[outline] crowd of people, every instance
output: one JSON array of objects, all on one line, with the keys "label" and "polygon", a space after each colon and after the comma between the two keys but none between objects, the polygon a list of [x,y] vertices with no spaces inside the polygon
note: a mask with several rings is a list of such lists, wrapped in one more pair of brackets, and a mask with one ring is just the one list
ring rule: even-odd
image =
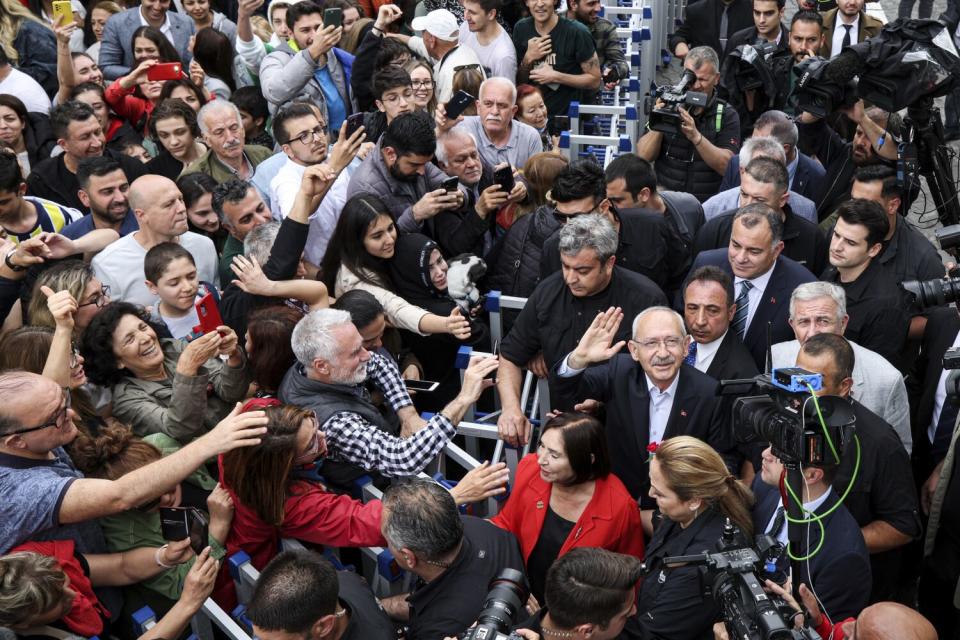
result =
[{"label": "crowd of people", "polygon": [[[418,5],[374,0],[24,0],[0,1],[0,637],[178,639],[209,596],[230,612],[240,597],[224,559],[243,550],[261,575],[244,614],[256,638],[437,640],[460,635],[478,619],[492,579],[513,568],[531,592],[515,633],[525,638],[694,639],[729,636],[704,568],[668,561],[769,535],[775,551],[762,575],[768,589],[825,638],[960,638],[960,455],[956,455],[958,401],[948,394],[943,354],[960,344],[960,316],[952,305],[921,307],[900,284],[946,277],[938,249],[906,217],[920,189],[896,168],[902,118],[860,101],[819,118],[798,107],[791,70],[812,56],[829,57],[876,34],[882,25],[858,0],[805,1],[786,25],[783,0],[694,0],[668,45],[707,103],[677,109],[675,131],[651,127],[606,166],[561,154],[559,141],[571,103],[597,103],[632,74],[614,23],[600,16],[601,0],[426,0]],[[821,378],[818,394],[850,414],[855,430],[797,469],[783,442],[745,441],[742,396],[764,394],[762,385],[733,392],[719,381],[753,379],[769,369],[798,367]],[[496,406],[498,435],[507,447],[529,448],[515,469],[485,462],[447,485],[418,478],[456,437],[464,417]],[[355,572],[335,569],[324,548],[352,559],[357,547],[385,547],[411,579],[411,591],[379,599]],[[730,55],[761,42],[773,43],[774,97],[740,87]],[[527,299],[493,331],[480,292]],[[205,520],[207,536],[170,539],[171,512]],[[540,417],[523,390],[528,375],[546,381],[551,412]],[[130,614],[148,604],[158,624],[140,636]],[[361,500],[356,486],[368,480],[384,491],[382,500]],[[475,354],[463,371],[454,365],[464,345]],[[305,549],[280,553],[282,539],[299,540]],[[954,33],[960,13],[952,3],[944,17]],[[948,134],[960,125],[948,103]]]}]

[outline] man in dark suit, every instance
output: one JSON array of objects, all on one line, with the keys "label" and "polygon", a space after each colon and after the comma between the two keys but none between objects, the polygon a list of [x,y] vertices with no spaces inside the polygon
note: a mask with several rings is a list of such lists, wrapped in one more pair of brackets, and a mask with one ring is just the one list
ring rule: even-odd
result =
[{"label": "man in dark suit", "polygon": [[[839,620],[857,616],[868,603],[869,593],[862,587],[870,576],[870,560],[860,528],[845,506],[836,504],[841,494],[831,486],[839,468],[835,465],[820,467],[803,467],[803,510],[820,517],[819,525],[796,524],[803,532],[799,547],[791,546],[790,550],[796,557],[805,557],[816,549],[809,562],[801,562],[799,582],[815,589],[822,604],[834,619]],[[770,535],[786,548],[789,533],[780,488],[785,479],[785,468],[770,446],[763,451],[761,469],[752,486],[756,500],[753,510],[754,533]],[[785,551],[778,560],[777,569],[785,573],[789,568],[789,556]],[[792,487],[796,493],[799,487]]]},{"label": "man in dark suit", "polygon": [[883,22],[867,14],[864,10],[864,0],[839,0],[836,8],[830,10],[823,13],[824,31],[824,41],[820,50],[819,55],[826,58],[832,58],[839,54],[844,46],[853,45],[875,36],[883,29]]},{"label": "man in dark suit", "polygon": [[729,247],[700,253],[693,264],[693,270],[705,265],[717,266],[734,276],[737,310],[731,328],[739,334],[760,370],[765,369],[768,323],[773,344],[793,338],[793,332],[788,322],[790,294],[797,285],[816,280],[812,273],[802,266],[781,254],[783,250],[783,224],[780,214],[764,204],[752,204],[737,211],[733,219]]},{"label": "man in dark suit", "polygon": [[[727,40],[739,31],[753,26],[752,9],[752,0],[698,0],[686,6],[686,17],[669,41],[670,50],[679,58],[684,58],[690,49],[703,45],[711,47],[721,59],[726,48]],[[726,31],[721,30],[726,22]]]},{"label": "man in dark suit", "polygon": [[136,66],[133,52],[131,47],[134,32],[142,26],[152,26],[165,35],[179,55],[185,67],[193,59],[189,49],[191,36],[195,34],[196,29],[193,19],[188,16],[170,10],[171,0],[146,0],[139,6],[135,6],[110,17],[105,26],[98,62],[105,79],[112,80],[128,74]]},{"label": "man in dark suit", "polygon": [[685,362],[717,380],[750,378],[758,374],[758,370],[749,351],[745,348],[736,332],[728,330],[736,312],[732,277],[717,266],[704,266],[693,272],[688,278],[683,290],[684,298],[683,314],[688,332],[692,337]]},{"label": "man in dark suit", "polygon": [[726,414],[716,392],[716,380],[683,363],[689,341],[680,315],[666,307],[652,307],[637,315],[633,322],[632,339],[626,341],[630,354],[618,354],[625,341],[613,342],[624,316],[620,308],[612,308],[596,317],[575,348],[553,371],[553,380],[557,394],[577,402],[592,399],[606,403],[606,429],[612,470],[624,483],[632,495],[639,500],[647,522],[655,502],[648,494],[649,484],[648,446],[677,435],[690,435],[705,441],[722,454],[729,455],[732,445]]},{"label": "man in dark suit", "polygon": [[[752,137],[772,137],[782,144],[786,157],[790,191],[814,200],[820,192],[820,181],[825,177],[825,169],[821,164],[798,150],[799,133],[796,123],[782,111],[770,110],[763,113],[754,124]],[[740,185],[741,179],[739,154],[731,159],[720,187],[720,192]]]}]

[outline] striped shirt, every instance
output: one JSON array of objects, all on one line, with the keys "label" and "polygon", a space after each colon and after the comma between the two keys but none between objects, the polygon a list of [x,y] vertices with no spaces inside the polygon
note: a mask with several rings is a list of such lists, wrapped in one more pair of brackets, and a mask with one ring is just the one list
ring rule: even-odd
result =
[{"label": "striped shirt", "polygon": [[80,219],[83,214],[75,209],[63,206],[52,201],[32,196],[24,196],[23,199],[34,206],[37,215],[34,227],[25,232],[13,232],[4,227],[3,232],[15,245],[36,236],[44,232],[57,233],[70,223]]}]

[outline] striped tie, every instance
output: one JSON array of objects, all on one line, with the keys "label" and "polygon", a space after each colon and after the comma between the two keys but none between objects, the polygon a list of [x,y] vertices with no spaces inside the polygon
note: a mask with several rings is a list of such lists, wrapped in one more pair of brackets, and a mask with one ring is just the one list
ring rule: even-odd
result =
[{"label": "striped tie", "polygon": [[741,284],[740,292],[735,302],[737,307],[733,321],[733,327],[736,332],[741,338],[741,340],[745,339],[749,309],[749,292],[753,287],[752,283],[745,279]]}]

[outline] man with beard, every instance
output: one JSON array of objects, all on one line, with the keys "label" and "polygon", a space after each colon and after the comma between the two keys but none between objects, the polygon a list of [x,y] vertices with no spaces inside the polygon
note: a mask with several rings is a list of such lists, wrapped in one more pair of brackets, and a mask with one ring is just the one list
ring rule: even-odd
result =
[{"label": "man with beard", "polygon": [[[612,69],[616,70],[617,80],[610,82],[603,81],[605,89],[609,90],[619,84],[620,80],[628,78],[630,73],[621,44],[616,32],[616,26],[609,20],[599,16],[602,6],[601,0],[571,0],[566,15],[567,19],[575,20],[586,26],[594,40],[596,48],[598,60],[604,76]],[[584,91],[584,102],[593,103],[598,103],[599,91]]]},{"label": "man with beard", "polygon": [[448,177],[430,161],[436,150],[436,137],[432,123],[426,113],[416,112],[403,114],[394,118],[377,144],[351,176],[347,194],[348,199],[358,194],[370,194],[380,198],[395,219],[399,232],[422,232],[425,224],[442,211],[462,209],[466,201],[465,192],[458,189],[450,192],[440,186]]},{"label": "man with beard", "polygon": [[110,228],[116,231],[122,237],[140,229],[134,214],[129,208],[128,199],[129,182],[120,164],[110,157],[103,156],[82,159],[78,165],[77,178],[80,186],[78,197],[90,209],[90,214],[64,227],[60,232],[66,237],[76,239],[96,229]]},{"label": "man with beard", "polygon": [[223,100],[214,100],[203,106],[197,114],[198,124],[203,136],[203,141],[210,150],[182,171],[181,176],[199,172],[208,174],[220,184],[232,179],[251,180],[257,166],[272,155],[271,149],[256,145],[245,145],[245,132],[239,110],[233,103]]},{"label": "man with beard", "polygon": [[819,53],[822,57],[832,58],[840,54],[843,48],[861,42],[878,34],[884,25],[881,21],[867,14],[864,10],[865,0],[839,0],[834,8],[827,10],[823,13],[824,37]]},{"label": "man with beard", "polygon": [[807,112],[802,113],[798,120],[801,149],[809,155],[816,156],[825,167],[827,179],[823,181],[821,190],[814,200],[817,205],[818,217],[822,221],[836,210],[837,206],[849,198],[855,170],[861,166],[880,163],[892,165],[897,159],[897,142],[893,139],[901,134],[901,120],[898,114],[886,112],[876,106],[865,110],[862,100],[858,100],[853,106],[839,110],[856,124],[856,131],[852,142],[845,141],[824,121]]},{"label": "man with beard", "polygon": [[[292,335],[292,342],[297,361],[286,374],[279,391],[281,401],[316,411],[318,429],[325,434],[329,456],[390,476],[406,476],[418,473],[434,458],[456,431],[456,426],[484,389],[494,384],[482,379],[497,370],[497,358],[474,358],[465,371],[462,391],[445,408],[426,421],[419,417],[395,364],[380,353],[367,351],[363,346],[363,339],[346,311],[322,308],[309,314],[297,324]],[[360,385],[368,382],[383,392],[390,414],[386,417],[371,401]]]}]

